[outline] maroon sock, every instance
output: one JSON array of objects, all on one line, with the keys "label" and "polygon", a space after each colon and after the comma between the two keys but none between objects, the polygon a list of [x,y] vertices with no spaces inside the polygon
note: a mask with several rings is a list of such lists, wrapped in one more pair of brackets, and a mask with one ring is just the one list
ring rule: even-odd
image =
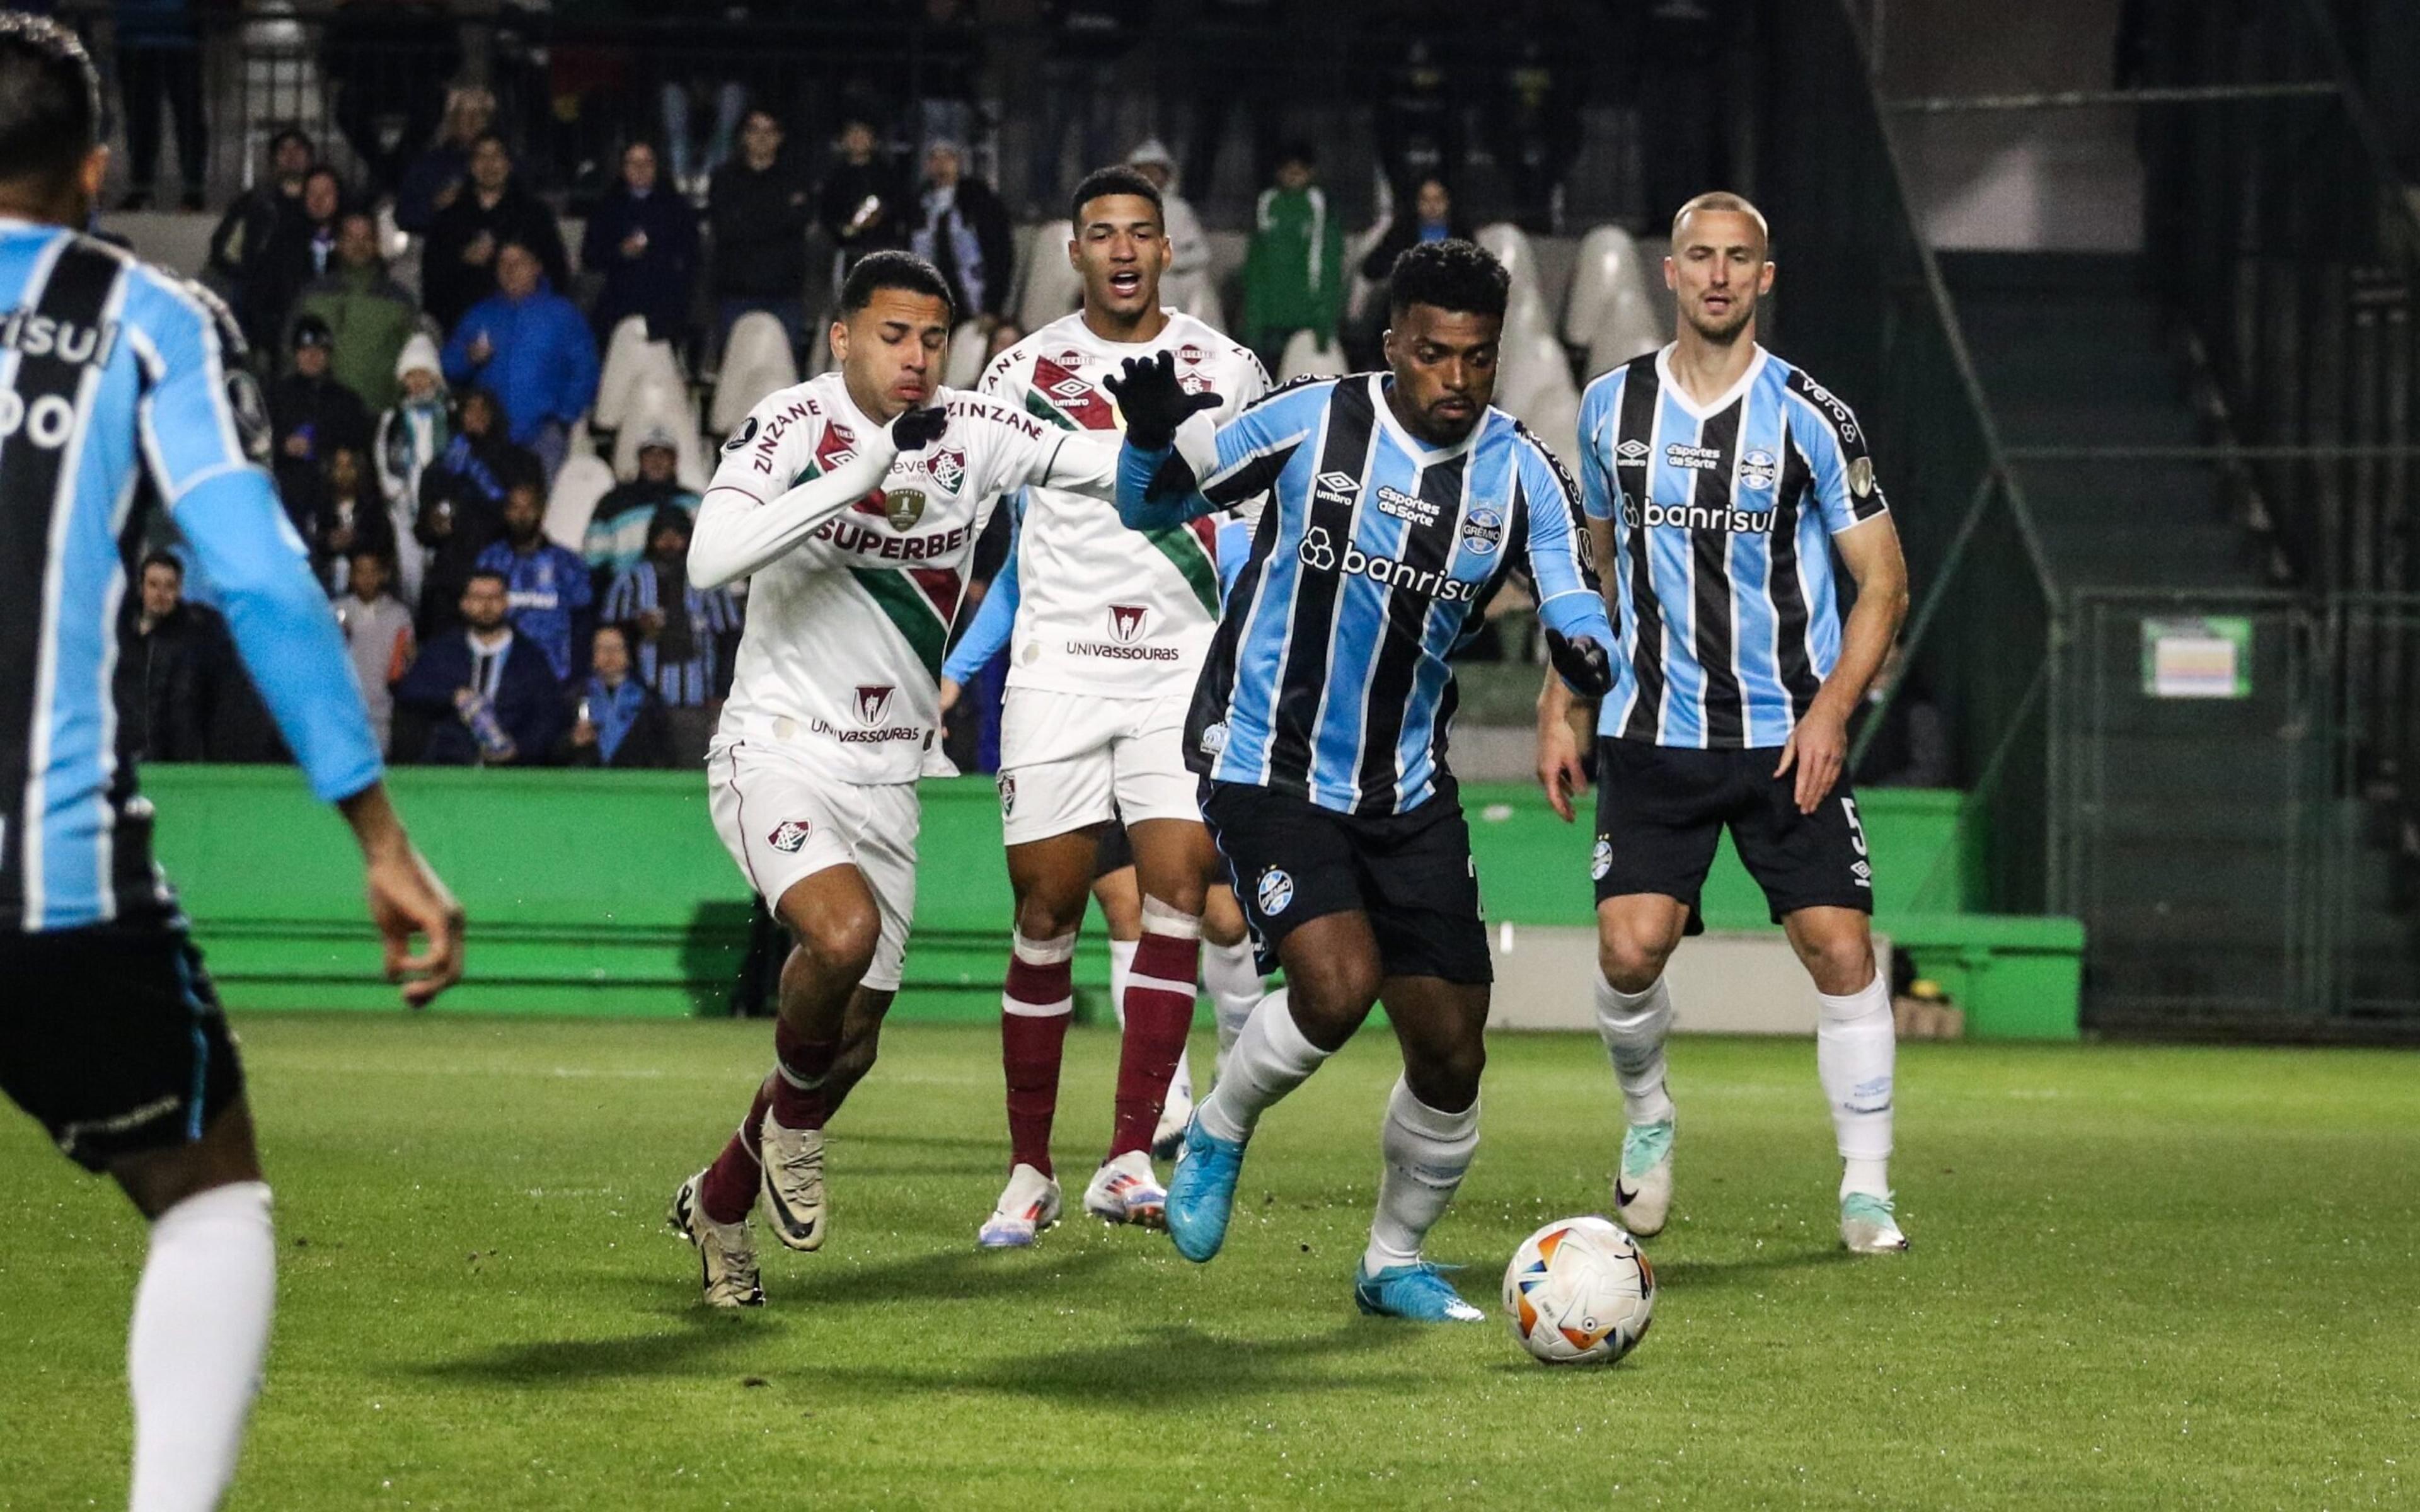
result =
[{"label": "maroon sock", "polygon": [[707,1219],[718,1224],[733,1224],[745,1218],[756,1198],[760,1180],[760,1160],[757,1152],[758,1130],[771,1102],[770,1084],[779,1077],[769,1077],[758,1088],[744,1122],[706,1170],[699,1187],[699,1203]]},{"label": "maroon sock", "polygon": [[1050,1144],[1065,1036],[1072,1013],[1072,935],[1063,940],[1036,942],[1018,935],[1004,985],[1001,1026],[1007,1116],[1015,1165],[1032,1165],[1046,1176],[1053,1175]]},{"label": "maroon sock", "polygon": [[822,1129],[830,1115],[830,1104],[823,1089],[838,1050],[837,1041],[810,1041],[794,1031],[785,1020],[776,1019],[777,1069],[771,1080],[773,1119],[785,1129],[801,1131]]},{"label": "maroon sock", "polygon": [[1155,933],[1147,920],[1127,980],[1110,1158],[1150,1147],[1177,1059],[1184,1051],[1192,1022],[1200,949],[1199,937]]}]

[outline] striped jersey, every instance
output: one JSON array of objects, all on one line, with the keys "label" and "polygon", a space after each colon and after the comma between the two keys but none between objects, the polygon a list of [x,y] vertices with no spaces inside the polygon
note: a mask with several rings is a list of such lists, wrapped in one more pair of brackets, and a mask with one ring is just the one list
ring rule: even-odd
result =
[{"label": "striped jersey", "polygon": [[[1007,685],[1104,697],[1151,698],[1190,688],[1205,656],[1220,606],[1212,518],[1141,533],[1123,529],[1111,502],[1074,491],[1030,489],[1020,518],[1018,594]],[[1187,393],[1215,393],[1222,402],[1210,417],[1224,422],[1264,394],[1269,381],[1254,354],[1189,316],[1171,311],[1160,335],[1146,343],[1114,343],[1093,332],[1078,311],[1045,326],[1000,355],[984,377],[981,391],[1059,427],[1119,433],[1123,426],[1112,398],[1100,385],[1127,359],[1168,350]]]},{"label": "striped jersey", "polygon": [[381,764],[334,613],[260,462],[269,454],[269,423],[230,317],[212,297],[110,246],[54,225],[0,219],[0,928],[39,932],[174,916],[176,899],[150,856],[150,807],[137,793],[135,734],[120,727],[111,690],[122,642],[133,635],[140,594],[129,592],[151,509],[164,507],[184,538],[198,580],[215,591],[247,670],[319,797],[348,797],[378,779]]},{"label": "striped jersey", "polygon": [[[803,747],[834,780],[862,784],[914,782],[939,724],[938,678],[974,546],[1001,492],[1043,483],[1109,491],[1117,458],[1113,445],[1054,426],[979,394],[939,388],[930,402],[948,411],[944,435],[921,450],[899,454],[880,485],[752,578],[734,679],[716,739],[774,741]],[[788,490],[854,461],[859,440],[883,430],[850,399],[842,372],[832,371],[766,397],[725,443],[700,516],[703,533],[717,507],[772,508]]]},{"label": "striped jersey", "polygon": [[[667,656],[659,639],[644,638],[634,626],[628,631],[638,679],[652,688],[667,707],[699,707],[714,698],[721,664],[720,637],[739,633],[743,626],[742,610],[727,587],[705,589],[684,582],[683,602],[691,638],[690,655],[682,659]],[[629,625],[644,614],[664,612],[659,574],[654,560],[644,557],[615,577],[605,596],[600,623]]]},{"label": "striped jersey", "polygon": [[1829,537],[1887,513],[1859,424],[1847,406],[1799,369],[1761,348],[1738,384],[1710,404],[1698,406],[1671,377],[1668,347],[1601,376],[1583,396],[1580,423],[1582,496],[1589,516],[1612,522],[1615,559],[1608,563],[1621,635],[1614,687],[1600,707],[1599,734],[1668,746],[1707,748],[1779,748],[1811,703],[1838,657],[1841,633]]},{"label": "striped jersey", "polygon": [[1573,488],[1553,456],[1509,415],[1489,409],[1459,445],[1433,449],[1407,431],[1388,408],[1386,375],[1365,374],[1285,387],[1216,431],[1216,460],[1200,481],[1200,497],[1214,508],[1271,493],[1226,606],[1187,722],[1189,764],[1214,779],[1265,787],[1336,811],[1377,816],[1409,810],[1453,788],[1444,758],[1455,695],[1449,654],[1480,625],[1479,611],[1511,575],[1531,580],[1544,622],[1559,631],[1612,640]]}]

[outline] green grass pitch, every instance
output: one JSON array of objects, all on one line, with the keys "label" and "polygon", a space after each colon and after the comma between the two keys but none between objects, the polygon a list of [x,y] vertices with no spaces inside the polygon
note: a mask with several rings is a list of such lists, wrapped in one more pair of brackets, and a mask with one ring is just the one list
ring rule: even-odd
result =
[{"label": "green grass pitch", "polygon": [[[1263,1125],[1226,1254],[1196,1269],[1156,1236],[1070,1221],[1030,1254],[978,1255],[970,1241],[1003,1175],[997,1037],[985,1029],[902,1026],[833,1133],[834,1236],[820,1256],[766,1255],[768,1308],[734,1318],[701,1308],[689,1250],[661,1227],[667,1195],[731,1129],[770,1049],[765,1026],[264,1016],[240,1023],[279,1213],[282,1302],[269,1379],[232,1505],[241,1508],[756,1508],[935,1506],[2370,1506],[2406,1502],[2420,1460],[2420,1104],[2408,1057],[2346,1052],[1912,1045],[1900,1056],[1899,1187],[1912,1255],[1854,1261],[1837,1251],[1830,1135],[1806,1043],[1683,1040],[1672,1054],[1682,1124],[1676,1222],[1651,1248],[1663,1285],[1652,1334],[1616,1368],[1553,1371],[1528,1363],[1495,1318],[1499,1271],[1521,1236],[1549,1218],[1602,1209],[1617,1114],[1602,1054],[1579,1038],[1507,1036],[1494,1042],[1479,1163],[1431,1246],[1492,1314],[1488,1326],[1437,1331],[1357,1317],[1347,1291],[1376,1172],[1375,1122],[1395,1063],[1389,1041],[1366,1035]],[[0,1507],[123,1506],[123,1331],[142,1236],[127,1208],[13,1117],[0,1140]],[[1114,1038],[1082,1029],[1071,1038],[1058,1146],[1071,1200],[1107,1130]]]}]

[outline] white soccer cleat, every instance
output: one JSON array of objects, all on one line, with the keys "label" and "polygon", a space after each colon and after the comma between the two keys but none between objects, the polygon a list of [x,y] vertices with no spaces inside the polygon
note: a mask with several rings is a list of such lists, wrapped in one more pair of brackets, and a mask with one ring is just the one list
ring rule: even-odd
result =
[{"label": "white soccer cleat", "polygon": [[1062,1211],[1061,1189],[1055,1180],[1031,1165],[1020,1164],[1016,1166],[994,1210],[979,1230],[978,1244],[985,1248],[1030,1247],[1040,1232],[1057,1225]]},{"label": "white soccer cleat", "polygon": [[1192,1116],[1194,1105],[1189,1075],[1181,1061],[1180,1068],[1168,1091],[1162,1113],[1156,1127],[1150,1153],[1153,1158],[1163,1161],[1172,1159],[1183,1143],[1185,1130]]},{"label": "white soccer cleat", "polygon": [[1621,1160],[1612,1184],[1616,1221],[1636,1237],[1652,1237],[1667,1225],[1673,1194],[1672,1157],[1676,1122],[1668,1119],[1651,1123],[1626,1126]]},{"label": "white soccer cleat", "polygon": [[1843,1246],[1853,1253],[1868,1255],[1902,1253],[1909,1249],[1911,1243],[1895,1221],[1893,1198],[1887,1194],[1849,1193],[1840,1198],[1840,1223]]},{"label": "white soccer cleat", "polygon": [[705,1215],[697,1196],[706,1173],[702,1171],[679,1185],[666,1218],[670,1227],[693,1245],[699,1255],[702,1268],[703,1300],[710,1306],[730,1309],[761,1306],[766,1303],[747,1220],[728,1225],[717,1224]]},{"label": "white soccer cleat", "polygon": [[762,1169],[762,1193],[767,1212],[776,1237],[786,1247],[800,1252],[820,1249],[827,1236],[827,1198],[824,1173],[824,1133],[820,1130],[795,1131],[781,1126],[768,1109],[759,1128],[759,1153]]},{"label": "white soccer cleat", "polygon": [[1102,1164],[1088,1185],[1082,1201],[1086,1211],[1107,1223],[1135,1225],[1154,1228],[1165,1227],[1167,1194],[1156,1178],[1148,1151],[1133,1150]]}]

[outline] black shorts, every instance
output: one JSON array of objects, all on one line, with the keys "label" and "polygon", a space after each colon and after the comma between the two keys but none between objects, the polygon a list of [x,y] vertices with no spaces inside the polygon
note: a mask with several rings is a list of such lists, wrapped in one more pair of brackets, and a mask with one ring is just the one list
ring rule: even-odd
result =
[{"label": "black shorts", "polygon": [[107,924],[56,933],[0,934],[0,981],[7,982],[7,1006],[0,1009],[0,1088],[42,1124],[67,1155],[98,1173],[117,1157],[193,1143],[220,1111],[240,1099],[244,1081],[237,1051],[199,952],[177,924]]},{"label": "black shorts", "polygon": [[1278,948],[1287,933],[1312,918],[1358,910],[1370,920],[1386,976],[1430,976],[1466,985],[1491,982],[1492,971],[1467,826],[1457,799],[1449,792],[1407,812],[1385,817],[1343,814],[1254,785],[1204,781],[1203,813],[1253,932],[1264,971],[1276,969]]},{"label": "black shorts", "polygon": [[1113,872],[1135,865],[1134,856],[1126,830],[1121,822],[1111,821],[1095,829],[1096,850],[1093,879],[1095,883]]},{"label": "black shorts", "polygon": [[1801,908],[1834,905],[1871,913],[1871,869],[1854,797],[1844,777],[1809,815],[1799,812],[1794,795],[1796,771],[1776,778],[1779,748],[1702,749],[1669,748],[1621,738],[1599,739],[1597,834],[1590,864],[1597,900],[1642,892],[1667,895],[1685,903],[1690,912],[1688,933],[1700,933],[1699,896],[1723,828],[1729,827],[1741,860],[1764,891],[1774,922]]}]

